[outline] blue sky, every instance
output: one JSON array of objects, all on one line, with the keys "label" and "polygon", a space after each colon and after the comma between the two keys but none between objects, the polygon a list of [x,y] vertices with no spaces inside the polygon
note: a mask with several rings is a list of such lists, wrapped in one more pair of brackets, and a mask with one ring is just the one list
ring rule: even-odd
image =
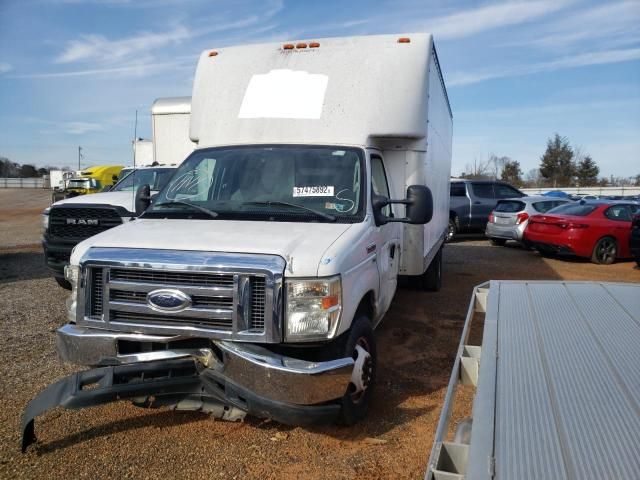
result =
[{"label": "blue sky", "polygon": [[519,160],[525,172],[538,166],[547,138],[557,131],[598,161],[603,175],[628,176],[640,173],[640,0],[599,2],[570,0],[497,1],[481,2],[434,0],[333,1],[243,0],[0,0],[0,154],[20,163],[63,166],[77,164],[77,146],[82,144],[86,165],[106,163],[130,164],[135,110],[139,111],[138,136],[150,137],[149,108],[156,97],[190,95],[197,56],[202,50],[235,44],[319,38],[331,36],[428,31],[434,34],[454,115],[453,174],[458,174],[475,160],[484,161],[491,153]]}]

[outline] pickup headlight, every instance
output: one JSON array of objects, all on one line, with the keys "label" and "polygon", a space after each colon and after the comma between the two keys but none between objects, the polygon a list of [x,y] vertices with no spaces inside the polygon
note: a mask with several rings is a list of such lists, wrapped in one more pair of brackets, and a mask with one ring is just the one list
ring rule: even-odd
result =
[{"label": "pickup headlight", "polygon": [[294,280],[286,280],[286,340],[291,341],[304,341],[328,339],[334,337],[341,311],[341,283],[340,276],[326,279]]},{"label": "pickup headlight", "polygon": [[67,310],[67,317],[70,323],[76,323],[77,300],[78,284],[80,276],[80,267],[73,265],[67,265],[64,270],[65,278],[71,284],[72,290],[66,302]]},{"label": "pickup headlight", "polygon": [[50,208],[46,208],[48,209],[45,209],[42,215],[42,222],[43,230],[46,231],[48,230],[49,222],[49,214]]}]

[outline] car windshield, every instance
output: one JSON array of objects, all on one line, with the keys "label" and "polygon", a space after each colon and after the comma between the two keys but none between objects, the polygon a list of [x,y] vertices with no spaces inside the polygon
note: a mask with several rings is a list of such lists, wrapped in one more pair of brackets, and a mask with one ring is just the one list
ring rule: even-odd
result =
[{"label": "car windshield", "polygon": [[565,215],[578,216],[586,216],[593,212],[598,206],[597,204],[587,204],[573,203],[569,203],[557,207],[550,210],[546,213],[553,214]]},{"label": "car windshield", "polygon": [[122,179],[113,187],[112,191],[127,191],[136,190],[142,185],[149,185],[152,191],[158,191],[164,187],[176,170],[175,168],[156,168],[152,169],[140,169],[131,171],[127,176]]},{"label": "car windshield", "polygon": [[[335,221],[352,223],[361,220],[364,208],[363,151],[355,148],[315,146],[257,146],[253,147],[225,147],[206,149],[195,152],[183,162],[169,182],[161,191],[145,215],[152,216],[161,214],[192,218],[237,218],[261,220],[288,221]],[[204,214],[202,208],[214,212],[216,216]]]}]

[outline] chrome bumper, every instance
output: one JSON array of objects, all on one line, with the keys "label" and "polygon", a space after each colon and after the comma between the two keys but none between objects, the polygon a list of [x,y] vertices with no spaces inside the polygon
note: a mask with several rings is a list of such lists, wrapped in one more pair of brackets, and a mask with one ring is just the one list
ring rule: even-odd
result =
[{"label": "chrome bumper", "polygon": [[[211,340],[213,348],[179,349],[169,348],[157,351],[122,354],[118,353],[118,341],[127,341],[160,344],[166,344],[180,339],[180,337],[117,332],[81,327],[69,323],[57,331],[57,345],[59,356],[63,361],[88,366],[121,365],[192,357],[206,368],[211,368],[229,380],[263,397],[276,401],[302,405],[311,405],[339,398],[346,392],[352,373],[354,362],[352,358],[344,358],[322,362],[311,362],[276,354],[258,345],[215,340]],[[214,352],[215,348],[223,354],[221,359]]]}]

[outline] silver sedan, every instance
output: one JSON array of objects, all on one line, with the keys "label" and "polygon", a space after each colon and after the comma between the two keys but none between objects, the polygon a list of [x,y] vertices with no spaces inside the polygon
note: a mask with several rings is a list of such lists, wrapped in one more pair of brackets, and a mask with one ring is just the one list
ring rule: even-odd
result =
[{"label": "silver sedan", "polygon": [[551,209],[563,204],[571,202],[569,199],[545,197],[546,196],[527,196],[522,198],[506,199],[500,200],[489,216],[488,222],[486,227],[485,234],[491,241],[494,245],[503,246],[509,240],[522,241],[523,234],[530,217],[534,215],[544,213]]}]

